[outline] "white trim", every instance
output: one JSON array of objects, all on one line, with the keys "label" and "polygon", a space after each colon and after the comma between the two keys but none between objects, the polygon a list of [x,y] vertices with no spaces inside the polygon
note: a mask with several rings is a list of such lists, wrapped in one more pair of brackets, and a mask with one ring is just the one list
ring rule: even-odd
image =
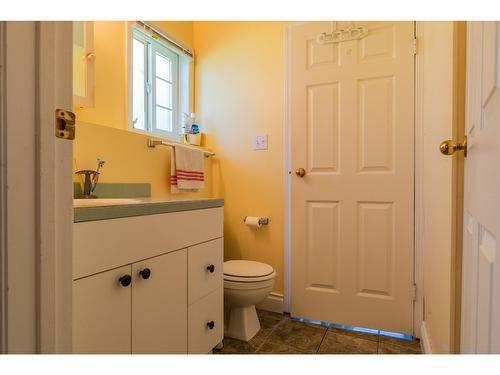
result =
[{"label": "white trim", "polygon": [[[415,337],[421,337],[420,331],[423,319],[423,250],[422,243],[424,223],[423,200],[423,149],[422,145],[423,139],[423,126],[422,119],[423,103],[422,99],[423,93],[423,59],[417,48],[414,69],[415,73],[414,122],[414,198],[415,202],[414,213],[414,272],[413,279],[417,287],[416,300],[414,304],[414,318],[413,328]],[[291,74],[289,57],[291,48],[291,30],[293,26],[305,23],[300,22],[293,24],[285,25],[284,51],[285,67],[285,83],[284,128],[283,132],[284,136],[285,205],[284,236],[284,257],[284,306],[285,312],[291,312],[291,180],[290,176],[291,166],[291,151],[290,96],[289,89]],[[418,20],[415,24],[415,36],[421,40],[423,33],[423,22]]]},{"label": "white trim", "polygon": [[257,308],[261,310],[269,311],[279,313],[283,313],[284,311],[284,298],[283,294],[272,292],[265,299],[256,305],[256,309]]},{"label": "white trim", "polygon": [[284,110],[285,108],[283,131],[284,153],[284,190],[285,202],[284,206],[285,210],[284,225],[284,279],[284,311],[289,313],[291,310],[291,173],[291,126],[290,122],[291,106],[289,84],[291,77],[291,63],[289,58],[291,49],[291,30],[294,25],[285,25],[284,34],[284,39],[285,43],[284,54],[285,79],[284,90]]},{"label": "white trim", "polygon": [[422,353],[427,354],[433,354],[432,349],[432,347],[429,335],[425,321],[423,321],[421,325],[420,331],[421,333],[421,340],[420,344],[421,344]]},{"label": "white trim", "polygon": [[35,172],[36,184],[31,188],[35,191],[36,201],[36,256],[35,261],[37,273],[36,287],[37,301],[37,353],[71,353],[72,347],[72,270],[73,216],[73,169],[72,165],[73,155],[73,144],[71,140],[56,138],[54,134],[55,108],[71,109],[73,96],[72,83],[72,22],[37,22],[35,30],[37,41],[36,72],[36,159]]},{"label": "white trim", "polygon": [[7,204],[6,185],[6,128],[5,107],[6,103],[5,88],[6,75],[5,70],[5,30],[6,22],[0,22],[0,354],[7,354],[7,334],[6,330],[7,326],[7,312],[6,301],[7,295],[6,291],[7,277],[7,238],[6,240],[7,226],[6,221],[7,215],[6,202]]},{"label": "white trim", "polygon": [[3,48],[2,63],[7,73],[2,78],[2,126],[1,139],[2,225],[2,249],[8,262],[2,276],[2,285],[7,291],[8,304],[3,318],[6,322],[2,335],[6,337],[2,345],[2,352],[13,353],[66,353],[71,351],[72,261],[73,198],[72,175],[72,142],[54,138],[55,108],[72,108],[72,25],[68,22],[9,22],[0,24],[2,33],[1,44]]},{"label": "white trim", "polygon": [[414,303],[414,337],[422,337],[421,329],[424,316],[424,287],[423,283],[424,277],[424,258],[424,198],[423,177],[424,157],[423,153],[424,129],[423,119],[424,73],[424,63],[422,50],[418,44],[423,40],[424,26],[424,22],[418,20],[415,24],[415,36],[417,39],[417,52],[415,56],[414,101],[414,187],[414,282],[417,288],[416,299]]},{"label": "white trim", "polygon": [[4,59],[6,72],[4,86],[4,136],[2,154],[6,163],[3,167],[4,184],[9,187],[5,192],[5,216],[3,220],[5,228],[7,266],[6,344],[5,349],[7,353],[35,353],[37,349],[37,307],[36,242],[35,237],[37,212],[36,191],[36,112],[36,74],[37,36],[34,22],[5,22],[4,27]]},{"label": "white trim", "polygon": [[[178,83],[179,87],[178,94],[178,126],[179,132],[182,128],[183,122],[183,113],[193,113],[193,85],[194,79],[193,59],[187,57],[179,54],[178,63]],[[186,90],[185,85],[180,84],[183,82],[188,82]]]},{"label": "white trim", "polygon": [[[132,75],[133,74],[132,69],[132,53],[133,27],[136,23],[133,21],[126,21],[124,23],[125,33],[124,31],[125,39],[124,43],[125,49],[125,99],[126,97],[125,106],[125,130],[142,132],[141,130],[135,129],[132,125],[133,98],[132,91],[129,86],[133,80]],[[151,134],[151,133],[143,131],[144,133]]]}]

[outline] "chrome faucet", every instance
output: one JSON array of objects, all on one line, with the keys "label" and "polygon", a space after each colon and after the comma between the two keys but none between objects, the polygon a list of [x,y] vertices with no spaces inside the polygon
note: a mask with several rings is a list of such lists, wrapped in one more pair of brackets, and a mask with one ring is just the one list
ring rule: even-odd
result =
[{"label": "chrome faucet", "polygon": [[97,157],[97,170],[80,170],[75,173],[77,174],[85,176],[83,190],[82,198],[87,199],[97,198],[97,196],[93,194],[98,182],[100,173],[100,169],[104,166],[105,161]]}]

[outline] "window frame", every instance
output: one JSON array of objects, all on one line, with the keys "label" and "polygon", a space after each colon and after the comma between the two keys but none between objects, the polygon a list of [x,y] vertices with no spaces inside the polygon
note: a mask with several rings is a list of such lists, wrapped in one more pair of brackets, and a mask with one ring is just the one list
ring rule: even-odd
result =
[{"label": "window frame", "polygon": [[[189,113],[193,111],[193,93],[194,89],[193,70],[193,58],[187,55],[154,37],[149,33],[144,33],[142,28],[133,21],[127,23],[126,43],[127,49],[127,82],[126,86],[127,104],[127,110],[126,127],[129,131],[179,141],[181,138],[182,115],[184,112]],[[162,55],[167,57],[172,56],[176,57],[176,67],[172,66],[172,78],[175,77],[172,81],[172,133],[156,127],[156,83],[155,68],[151,68],[157,64],[152,64],[152,59],[156,59],[155,51]],[[151,94],[145,84],[144,98],[147,109],[145,112],[145,129],[139,129],[134,127],[133,118],[133,43],[134,39],[143,40],[147,41],[144,58],[147,80],[151,85]],[[152,100],[147,100],[149,95]]]},{"label": "window frame", "polygon": [[[160,43],[151,44],[151,52],[150,50],[148,69],[151,68],[150,84],[152,88],[151,108],[150,109],[152,118],[150,119],[151,132],[160,134],[165,133],[166,136],[171,136],[173,133],[178,135],[180,128],[180,119],[178,97],[179,99],[179,80],[180,80],[178,67],[179,63],[179,55],[173,52]],[[158,104],[157,99],[157,78],[172,85],[172,95],[171,99],[172,105],[172,109]],[[171,60],[171,80],[170,82],[156,75],[156,58],[157,54]],[[171,124],[172,128],[172,132],[166,131],[157,127],[157,106],[171,111],[172,115]]]}]

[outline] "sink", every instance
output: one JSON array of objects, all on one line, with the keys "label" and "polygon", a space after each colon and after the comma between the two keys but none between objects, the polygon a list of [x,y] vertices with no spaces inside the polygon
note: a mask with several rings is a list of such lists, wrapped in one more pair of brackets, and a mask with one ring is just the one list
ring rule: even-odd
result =
[{"label": "sink", "polygon": [[73,199],[73,207],[92,207],[107,206],[126,205],[143,203],[143,201],[139,199],[127,198],[105,198],[101,199]]}]

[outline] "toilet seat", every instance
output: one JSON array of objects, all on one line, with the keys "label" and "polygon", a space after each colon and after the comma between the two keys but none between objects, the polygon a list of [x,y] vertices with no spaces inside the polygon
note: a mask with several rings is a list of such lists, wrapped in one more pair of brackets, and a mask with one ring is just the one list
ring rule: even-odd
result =
[{"label": "toilet seat", "polygon": [[276,272],[270,265],[263,263],[245,260],[233,260],[224,262],[224,280],[227,281],[242,283],[252,283],[274,279]]}]

